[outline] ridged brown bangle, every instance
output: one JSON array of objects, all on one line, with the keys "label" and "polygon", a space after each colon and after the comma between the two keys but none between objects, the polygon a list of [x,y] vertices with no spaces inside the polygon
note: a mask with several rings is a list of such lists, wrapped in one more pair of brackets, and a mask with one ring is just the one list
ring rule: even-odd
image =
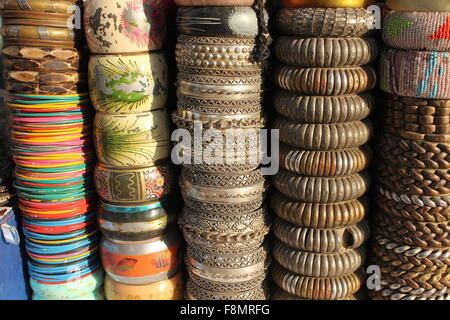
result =
[{"label": "ridged brown bangle", "polygon": [[354,294],[363,286],[365,277],[364,271],[360,269],[356,272],[350,275],[334,278],[321,278],[309,277],[295,274],[283,268],[279,264],[274,264],[272,271],[272,278],[277,285],[287,292],[303,298],[315,300],[334,300],[343,298]]},{"label": "ridged brown bangle", "polygon": [[298,68],[285,65],[276,65],[274,72],[274,80],[277,86],[286,90],[298,92],[307,95],[320,95],[333,96],[355,94],[370,90],[375,86],[376,80],[376,72],[371,66],[355,67],[327,68]]},{"label": "ridged brown bangle", "polygon": [[[378,186],[377,191],[377,204],[386,212],[395,216],[418,222],[444,222],[450,220],[450,206],[445,202],[438,204],[434,202],[433,206],[424,205],[424,203],[417,203],[410,201],[406,202],[402,200],[401,195],[400,196],[394,192],[389,191],[381,186]],[[404,195],[402,199],[405,199]]]},{"label": "ridged brown bangle", "polygon": [[370,32],[370,26],[374,26],[375,18],[368,10],[361,8],[284,8],[278,11],[278,15],[276,20],[279,31],[285,34],[294,35],[302,37],[362,37]]},{"label": "ridged brown bangle", "polygon": [[418,222],[410,220],[396,218],[384,212],[379,211],[375,219],[376,223],[375,224],[374,232],[378,233],[399,243],[424,248],[435,248],[450,247],[450,239],[449,235],[450,229],[450,221],[442,222]]},{"label": "ridged brown bangle", "polygon": [[317,253],[340,253],[360,247],[366,241],[370,235],[370,231],[368,221],[364,220],[357,224],[343,228],[331,229],[319,229],[299,227],[284,221],[278,218],[275,218],[272,229],[276,237],[283,242],[294,248],[299,250]]},{"label": "ridged brown bangle", "polygon": [[223,215],[212,214],[207,212],[200,212],[193,210],[186,206],[183,211],[183,214],[179,217],[179,222],[186,240],[190,246],[203,250],[210,251],[210,246],[212,250],[225,252],[230,250],[241,251],[247,250],[261,246],[264,240],[265,235],[269,232],[270,221],[267,209],[265,207],[250,213],[238,213]]},{"label": "ridged brown bangle", "polygon": [[294,148],[282,143],[279,150],[280,158],[280,166],[290,171],[300,175],[311,176],[330,177],[351,175],[366,169],[370,163],[372,158],[372,152],[368,144],[358,148],[331,151],[313,151]]},{"label": "ridged brown bangle", "polygon": [[393,134],[386,134],[380,135],[380,140],[378,144],[378,155],[390,163],[394,163],[402,166],[415,168],[446,169],[450,169],[450,145],[445,143],[435,143],[426,141],[414,140],[409,140]]},{"label": "ridged brown bangle", "polygon": [[450,248],[422,248],[414,246],[403,245],[376,234],[374,238],[374,242],[371,247],[372,255],[378,257],[385,264],[397,267],[402,267],[402,269],[412,272],[446,272],[450,264]]},{"label": "ridged brown bangle", "polygon": [[[259,24],[258,17],[255,10],[251,7],[218,6],[208,7],[190,6],[192,7],[182,7],[178,9],[177,16],[177,28],[180,34],[200,36],[223,37],[253,38],[257,36],[259,31]],[[266,14],[266,24],[268,19]]]},{"label": "ridged brown bangle", "polygon": [[186,285],[186,299],[189,300],[267,300],[269,297],[269,293],[267,287],[262,288],[258,287],[257,288],[242,292],[222,292],[210,291],[202,288],[197,285],[189,278]]},{"label": "ridged brown bangle", "polygon": [[88,92],[88,83],[63,83],[47,84],[24,82],[5,81],[5,88],[7,91],[27,94],[46,95],[44,94],[56,95],[60,95],[75,94],[81,92]]},{"label": "ridged brown bangle", "polygon": [[378,43],[376,39],[372,38],[304,38],[281,36],[275,41],[274,48],[274,53],[278,60],[292,66],[305,67],[336,68],[336,67],[357,66],[365,65],[370,63],[376,59],[378,54]]},{"label": "ridged brown bangle", "polygon": [[450,39],[448,36],[448,23],[450,16],[450,12],[417,12],[398,11],[387,14],[384,18],[382,32],[384,42],[390,47],[408,50],[441,51],[450,51]]},{"label": "ridged brown bangle", "polygon": [[440,100],[422,99],[403,97],[393,95],[389,95],[384,108],[384,120],[386,127],[395,133],[396,129],[415,132],[414,133],[429,135],[434,134],[448,134],[450,131],[450,100]]},{"label": "ridged brown bangle", "polygon": [[370,184],[370,180],[368,172],[364,171],[360,173],[348,176],[329,178],[313,177],[301,176],[283,169],[280,169],[279,173],[272,178],[273,184],[278,191],[291,198],[299,201],[324,203],[341,202],[359,198],[368,191]]},{"label": "ridged brown bangle", "polygon": [[412,168],[396,166],[390,163],[386,163],[383,159],[377,162],[377,168],[379,173],[377,177],[380,183],[381,183],[393,191],[414,195],[433,196],[450,195],[450,169],[430,169]]},{"label": "ridged brown bangle", "polygon": [[277,216],[284,220],[301,227],[327,229],[344,227],[356,224],[363,220],[369,210],[369,202],[367,197],[363,197],[358,199],[344,202],[325,204],[305,202],[299,202],[291,199],[275,191],[270,201],[271,208]]},{"label": "ridged brown bangle", "polygon": [[8,81],[20,82],[31,83],[50,84],[69,83],[88,83],[87,74],[76,71],[19,71],[15,70],[11,71],[5,70],[4,73],[4,78]]},{"label": "ridged brown bangle", "polygon": [[371,121],[367,119],[360,121],[332,124],[307,124],[289,120],[278,115],[273,124],[273,129],[280,129],[280,141],[294,147],[311,150],[321,150],[325,151],[355,148],[367,143],[371,139],[373,132],[373,126]]},{"label": "ridged brown bangle", "polygon": [[263,203],[267,186],[265,179],[260,170],[241,173],[229,173],[221,174],[197,171],[185,168],[183,168],[180,179],[180,183],[183,199],[190,208],[197,211],[207,211],[213,213],[223,213],[250,212],[257,210]]},{"label": "ridged brown bangle", "polygon": [[307,123],[321,123],[325,124],[347,122],[351,122],[361,120],[369,116],[374,109],[376,101],[373,95],[369,92],[362,93],[358,95],[332,96],[307,96],[294,92],[283,90],[276,90],[274,94],[274,108],[276,112],[289,119]]},{"label": "ridged brown bangle", "polygon": [[450,99],[450,59],[447,52],[408,51],[393,49],[385,49],[380,56],[380,88],[384,91],[395,95],[420,98],[429,99]]},{"label": "ridged brown bangle", "polygon": [[352,250],[348,250],[340,253],[334,254],[311,253],[311,252],[300,251],[286,245],[282,242],[276,240],[273,247],[272,251],[274,258],[281,266],[290,271],[301,275],[314,277],[325,278],[323,277],[331,278],[343,276],[351,274],[361,267],[364,262],[366,255],[366,250],[362,247]]}]

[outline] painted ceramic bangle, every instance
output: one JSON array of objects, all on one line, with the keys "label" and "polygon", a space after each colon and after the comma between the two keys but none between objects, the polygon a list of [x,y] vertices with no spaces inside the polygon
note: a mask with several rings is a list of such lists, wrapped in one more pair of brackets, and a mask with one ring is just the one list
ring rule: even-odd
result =
[{"label": "painted ceramic bangle", "polygon": [[349,250],[336,254],[329,254],[315,253],[296,250],[284,244],[283,242],[276,240],[272,251],[275,260],[284,268],[297,274],[314,277],[326,278],[333,278],[352,274],[363,265],[366,255],[366,251],[363,246],[353,250]]},{"label": "painted ceramic bangle", "polygon": [[277,21],[278,29],[285,34],[303,37],[361,37],[367,35],[370,31],[371,27],[375,24],[375,18],[368,10],[360,8],[283,8],[278,12]]},{"label": "painted ceramic bangle", "polygon": [[369,202],[367,196],[354,200],[336,203],[325,204],[305,202],[298,202],[287,197],[276,191],[271,198],[270,203],[270,207],[278,217],[286,221],[301,227],[328,229],[345,227],[356,224],[363,220],[366,216],[369,210]]},{"label": "painted ceramic bangle", "polygon": [[105,295],[107,300],[183,300],[184,284],[184,280],[181,272],[178,272],[176,275],[170,278],[149,284],[135,285],[126,284],[115,281],[106,274],[105,281]]},{"label": "painted ceramic bangle", "polygon": [[411,97],[430,99],[450,99],[450,58],[446,52],[407,51],[392,49],[386,49],[381,53],[380,64],[380,86],[383,91],[397,95]]},{"label": "painted ceramic bangle", "polygon": [[363,145],[369,141],[373,133],[373,127],[372,123],[368,118],[361,121],[348,122],[332,124],[311,124],[294,121],[278,116],[275,120],[272,127],[280,130],[280,141],[294,147],[310,150],[319,150],[328,151],[355,148]]},{"label": "painted ceramic bangle", "polygon": [[[257,36],[259,31],[258,18],[255,10],[251,7],[216,6],[212,7],[199,7],[194,6],[190,7],[182,7],[178,9],[177,16],[177,27],[180,34],[203,36],[237,37],[240,38],[252,38]],[[266,14],[266,25],[268,19]]]},{"label": "painted ceramic bangle", "polygon": [[15,58],[28,59],[32,60],[35,59],[39,61],[44,59],[44,62],[48,62],[51,60],[59,60],[65,62],[70,61],[68,62],[81,61],[85,53],[86,52],[73,48],[61,48],[41,47],[19,46],[11,46],[3,48],[2,53],[9,57]]},{"label": "painted ceramic bangle", "polygon": [[410,220],[425,222],[441,222],[450,220],[450,197],[446,196],[441,198],[437,197],[409,196],[405,194],[398,194],[387,189],[380,185],[377,187],[377,204],[386,212],[396,216],[406,218]]},{"label": "painted ceramic bangle", "polygon": [[364,272],[361,268],[353,274],[334,278],[321,278],[309,277],[295,274],[285,269],[276,263],[272,270],[272,278],[277,285],[287,292],[303,298],[315,300],[331,300],[340,299],[355,294],[364,284],[364,280],[365,276]]},{"label": "painted ceramic bangle", "polygon": [[375,86],[376,80],[376,74],[374,69],[369,66],[358,67],[324,68],[298,68],[285,65],[277,65],[274,71],[274,81],[280,88],[291,91],[294,91],[308,95],[322,95],[333,96],[355,94],[370,90]]},{"label": "painted ceramic bangle", "polygon": [[374,231],[399,243],[424,248],[432,247],[435,248],[450,247],[449,230],[450,232],[450,222],[419,222],[396,218],[384,212],[380,212],[376,215]]},{"label": "painted ceramic bangle", "polygon": [[450,250],[448,247],[444,248],[422,248],[415,246],[404,245],[382,237],[382,236],[375,234],[374,241],[371,247],[372,257],[378,257],[385,264],[397,267],[400,267],[411,272],[445,272],[449,269],[450,263]]},{"label": "painted ceramic bangle", "polygon": [[180,184],[182,191],[183,198],[188,206],[192,209],[197,211],[218,212],[251,212],[260,208],[264,200],[264,192],[267,186],[265,179],[260,170],[242,173],[236,173],[216,174],[183,168],[180,179]]},{"label": "painted ceramic bangle", "polygon": [[385,125],[389,131],[394,133],[398,131],[403,136],[406,134],[401,131],[411,131],[414,133],[427,135],[440,134],[444,135],[450,133],[450,100],[431,100],[402,97],[393,95],[389,95],[384,108],[384,119]]},{"label": "painted ceramic bangle", "polygon": [[96,271],[85,277],[81,278],[74,278],[73,281],[66,282],[62,284],[55,284],[41,283],[30,277],[30,284],[33,291],[36,295],[50,299],[60,299],[62,300],[84,295],[96,290],[103,284],[104,274],[103,268],[98,268]]},{"label": "painted ceramic bangle", "polygon": [[220,284],[227,284],[231,285],[239,283],[252,282],[258,279],[263,280],[271,261],[271,256],[266,245],[264,245],[250,252],[243,252],[227,254],[210,253],[203,250],[197,250],[188,246],[186,257],[186,261],[189,273],[208,281],[212,285],[211,281]]},{"label": "painted ceramic bangle", "polygon": [[20,25],[4,25],[1,29],[0,33],[4,38],[8,39],[12,38],[17,39],[25,43],[27,39],[54,40],[65,41],[80,41],[82,38],[82,33],[80,33],[80,30],[73,29],[69,29],[66,27],[48,27],[42,26]]},{"label": "painted ceramic bangle", "polygon": [[43,84],[73,83],[87,83],[87,75],[76,71],[50,72],[28,71],[4,71],[4,77],[6,81],[23,82],[30,83],[28,82]]},{"label": "painted ceramic bangle", "polygon": [[117,168],[111,167],[101,164],[97,164],[94,174],[94,178],[96,186],[97,192],[102,200],[117,204],[142,204],[158,200],[164,197],[170,192],[173,181],[173,175],[168,165],[162,165],[154,167],[130,168]]},{"label": "painted ceramic bangle", "polygon": [[[307,300],[307,299],[299,297],[293,294],[289,293],[282,289],[277,286],[276,286],[275,290],[273,290],[272,289],[271,300],[280,300],[284,301],[291,300]],[[347,301],[354,300],[362,300],[364,299],[360,299],[355,295],[350,295],[350,296],[337,300],[349,300]]]},{"label": "painted ceramic bangle", "polygon": [[393,191],[414,195],[435,196],[450,195],[450,169],[420,169],[397,166],[380,159],[377,163],[377,168],[379,173],[377,177],[380,182],[381,183]]},{"label": "painted ceramic bangle", "polygon": [[279,152],[280,166],[285,169],[300,175],[311,176],[317,176],[326,177],[351,175],[366,169],[370,164],[372,157],[372,151],[368,145],[357,148],[333,151],[312,151],[300,149],[296,149],[281,143]]},{"label": "painted ceramic bangle", "polygon": [[450,12],[418,12],[396,11],[390,13],[384,18],[382,31],[384,42],[390,47],[407,50],[434,51],[450,51],[450,40],[448,36],[450,32]]},{"label": "painted ceramic bangle", "polygon": [[127,55],[95,55],[91,56],[89,64],[89,71],[90,95],[95,108],[99,111],[114,114],[118,114],[148,112],[152,110],[164,107],[167,101],[168,89],[168,75],[166,59],[162,52],[147,53]]},{"label": "painted ceramic bangle", "polygon": [[91,52],[99,54],[104,53],[126,53],[143,52],[157,50],[161,50],[165,36],[165,25],[164,8],[161,1],[139,0],[132,2],[125,0],[117,0],[113,3],[106,4],[100,0],[94,0],[86,3],[85,6],[83,22],[87,42]]},{"label": "painted ceramic bangle", "polygon": [[416,11],[450,11],[450,3],[446,3],[445,1],[435,0],[426,1],[426,2],[419,0],[386,0],[389,7],[395,10]]},{"label": "painted ceramic bangle", "polygon": [[247,291],[241,292],[226,292],[210,291],[202,288],[197,285],[189,278],[186,285],[186,299],[189,300],[267,300],[269,297],[268,287],[264,286],[263,288],[258,287]]},{"label": "painted ceramic bangle", "polygon": [[103,291],[103,287],[92,292],[79,296],[68,298],[58,299],[51,297],[49,297],[41,296],[33,293],[32,300],[105,300],[105,297]]},{"label": "painted ceramic bangle", "polygon": [[299,250],[317,253],[340,253],[360,247],[366,241],[370,235],[370,228],[367,220],[364,220],[355,225],[351,225],[346,227],[334,229],[319,229],[298,227],[279,218],[275,218],[273,226],[273,230],[276,237],[280,240],[292,247]]},{"label": "painted ceramic bangle", "polygon": [[136,206],[124,206],[110,205],[100,201],[97,212],[98,216],[98,224],[104,235],[110,239],[114,240],[133,241],[147,240],[161,235],[173,228],[176,220],[176,216],[173,212],[173,208],[167,208],[169,204],[157,202],[148,205]]},{"label": "painted ceramic bangle", "polygon": [[179,237],[176,233],[170,233],[163,236],[144,241],[135,241],[131,242],[121,241],[113,241],[107,238],[103,238],[101,244],[101,249],[102,263],[107,273],[113,280],[127,284],[146,284],[166,279],[175,275],[180,264],[182,255],[182,249]]},{"label": "painted ceramic bangle", "polygon": [[[175,0],[175,4],[178,6],[201,6],[205,7],[222,6],[228,6],[245,7],[249,7],[253,5],[255,1],[253,0]],[[263,4],[267,1],[263,0]]]},{"label": "painted ceramic bangle", "polygon": [[193,112],[208,113],[212,114],[237,116],[250,113],[262,113],[262,96],[240,100],[233,100],[205,99],[201,97],[197,97],[189,96],[177,93],[177,107],[181,109]]},{"label": "painted ceramic bangle", "polygon": [[30,83],[9,81],[5,81],[5,89],[10,92],[26,94],[40,94],[63,95],[76,93],[82,90],[88,90],[88,85],[83,83],[82,84],[76,83],[58,83],[52,84]]},{"label": "painted ceramic bangle", "polygon": [[225,219],[213,214],[206,212],[196,212],[188,207],[184,207],[183,215],[179,218],[179,223],[182,228],[185,239],[191,247],[210,252],[221,252],[223,253],[231,251],[247,252],[261,246],[265,237],[269,231],[270,221],[267,210],[263,208],[250,213],[242,213],[227,215]]},{"label": "painted ceramic bangle", "polygon": [[330,68],[352,66],[359,66],[369,64],[377,58],[379,49],[377,40],[373,38],[302,38],[283,36],[275,40],[274,49],[274,53],[278,60],[285,63],[293,66]]},{"label": "painted ceramic bangle", "polygon": [[313,177],[301,176],[281,168],[279,173],[273,177],[272,182],[275,188],[286,196],[299,201],[324,203],[341,202],[359,198],[368,191],[370,184],[370,176],[367,171],[348,176],[327,178],[319,177]]},{"label": "painted ceramic bangle", "polygon": [[116,167],[127,167],[146,166],[153,165],[169,157],[171,148],[169,129],[168,116],[164,108],[150,112],[137,114],[118,115],[114,115],[103,113],[97,113],[95,118],[94,127],[94,133],[96,144],[96,150],[99,161],[105,164]]},{"label": "painted ceramic bangle", "polygon": [[27,0],[23,1],[19,0],[4,0],[0,2],[0,9],[3,10],[28,11],[41,12],[45,12],[62,13],[64,14],[73,13],[74,8],[72,7],[74,6],[80,7],[80,4],[70,0],[66,1],[38,0]]},{"label": "painted ceramic bangle", "polygon": [[276,90],[274,94],[273,105],[277,113],[292,120],[307,123],[330,123],[349,122],[361,120],[369,116],[375,108],[375,97],[369,92],[362,93],[357,95],[331,96],[307,96],[290,91],[280,90]]}]

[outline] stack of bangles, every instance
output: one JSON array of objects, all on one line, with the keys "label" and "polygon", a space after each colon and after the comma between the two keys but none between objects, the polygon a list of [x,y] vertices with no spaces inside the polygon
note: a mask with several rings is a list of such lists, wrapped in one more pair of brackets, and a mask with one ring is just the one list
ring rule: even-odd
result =
[{"label": "stack of bangles", "polygon": [[23,215],[23,227],[26,240],[26,248],[29,258],[28,264],[31,286],[34,292],[33,299],[102,299],[103,272],[99,257],[99,233],[96,223],[96,195],[93,183],[92,173],[96,159],[92,137],[93,112],[88,94],[53,96],[18,94],[9,94],[8,105],[11,110],[11,135],[13,142],[13,158],[16,164],[16,181],[14,185],[19,197],[19,207]]}]

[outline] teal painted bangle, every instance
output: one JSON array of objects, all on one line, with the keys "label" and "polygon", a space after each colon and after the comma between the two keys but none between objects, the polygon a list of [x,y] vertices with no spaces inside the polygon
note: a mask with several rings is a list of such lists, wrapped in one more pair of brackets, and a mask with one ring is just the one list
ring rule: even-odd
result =
[{"label": "teal painted bangle", "polygon": [[102,289],[99,289],[95,291],[81,296],[66,298],[62,298],[58,299],[53,297],[46,297],[34,294],[33,293],[32,300],[105,300],[105,298],[104,293]]}]

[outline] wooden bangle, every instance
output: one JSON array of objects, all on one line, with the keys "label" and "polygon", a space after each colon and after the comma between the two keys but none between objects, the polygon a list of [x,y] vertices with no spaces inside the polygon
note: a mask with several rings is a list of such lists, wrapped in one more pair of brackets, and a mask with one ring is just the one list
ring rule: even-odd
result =
[{"label": "wooden bangle", "polygon": [[370,31],[371,26],[375,25],[375,17],[365,9],[361,8],[283,8],[278,12],[277,21],[278,28],[281,32],[288,35],[294,35],[302,37],[361,37],[367,35]]},{"label": "wooden bangle", "polygon": [[430,99],[450,99],[450,58],[446,52],[407,51],[392,49],[386,49],[381,53],[380,64],[380,87],[383,91],[397,95],[411,97]]},{"label": "wooden bangle", "polygon": [[389,7],[395,10],[416,11],[443,11],[450,12],[450,4],[442,1],[436,0],[423,1],[419,0],[387,0],[386,2]]},{"label": "wooden bangle", "polygon": [[277,86],[285,90],[294,91],[308,95],[320,95],[333,96],[355,94],[370,90],[375,86],[376,80],[376,74],[374,69],[370,66],[338,68],[299,68],[283,65],[277,65],[274,71],[274,80]]},{"label": "wooden bangle", "polygon": [[5,68],[11,71],[16,71],[27,72],[26,76],[32,74],[29,72],[39,72],[39,74],[46,74],[46,72],[58,72],[62,71],[71,72],[75,72],[80,70],[84,70],[87,65],[87,61],[85,60],[74,59],[70,60],[51,60],[31,59],[3,58],[3,64]]},{"label": "wooden bangle", "polygon": [[65,0],[58,1],[46,0],[28,0],[24,1],[16,0],[5,0],[0,2],[0,9],[9,11],[10,10],[26,12],[26,11],[39,12],[43,13],[48,12],[64,14],[72,13],[71,11],[67,12],[73,6],[80,6],[80,4],[75,1]]},{"label": "wooden bangle", "polygon": [[450,12],[418,12],[396,11],[390,13],[384,18],[382,32],[384,42],[390,47],[407,50],[436,51],[450,51],[450,38],[447,36],[450,31]]},{"label": "wooden bangle", "polygon": [[363,197],[359,199],[336,203],[325,204],[305,202],[298,202],[287,197],[278,192],[275,192],[271,198],[270,203],[271,208],[279,218],[291,223],[300,227],[312,228],[329,229],[345,227],[356,224],[363,220],[369,211],[369,202],[367,197]]},{"label": "wooden bangle", "polygon": [[281,36],[274,42],[274,52],[277,59],[289,65],[301,67],[308,67],[331,68],[353,66],[359,66],[369,64],[377,58],[379,51],[377,39],[371,38],[299,38],[295,37]]},{"label": "wooden bangle", "polygon": [[280,166],[287,170],[301,175],[308,176],[333,177],[351,175],[366,169],[370,164],[372,157],[372,151],[368,145],[357,148],[333,151],[313,151],[294,148],[281,143],[279,152]]},{"label": "wooden bangle", "polygon": [[97,113],[94,121],[94,133],[97,156],[100,162],[107,165],[117,167],[129,167],[152,166],[168,158],[170,154],[171,146],[169,131],[169,121],[167,113],[164,109],[159,109],[154,111],[145,113],[124,115],[118,115],[102,113]]},{"label": "wooden bangle", "polygon": [[440,134],[450,134],[450,100],[442,100],[422,99],[403,97],[392,95],[388,95],[384,112],[384,119],[386,127],[390,129],[392,128],[394,133],[399,129],[425,135]]},{"label": "wooden bangle", "polygon": [[6,70],[4,73],[4,78],[8,81],[28,83],[52,84],[67,83],[88,83],[87,74],[76,71],[20,71],[14,70],[10,71]]},{"label": "wooden bangle", "polygon": [[325,151],[346,149],[355,148],[365,144],[369,141],[373,133],[373,127],[372,122],[368,119],[360,121],[332,124],[306,124],[288,120],[288,119],[278,116],[275,120],[272,127],[280,130],[280,141],[294,147],[310,150],[321,150]]},{"label": "wooden bangle", "polygon": [[[251,7],[216,6],[210,7],[205,7],[193,6],[191,7],[182,7],[178,9],[177,16],[177,27],[180,34],[200,36],[223,37],[252,38],[257,37],[259,29],[258,18],[255,10]],[[267,12],[266,19],[265,23],[267,23]]]},{"label": "wooden bangle", "polygon": [[366,255],[366,251],[363,246],[352,250],[348,250],[341,253],[333,254],[326,254],[301,251],[297,250],[286,245],[283,242],[276,240],[273,247],[272,252],[275,260],[285,269],[300,275],[323,278],[333,278],[352,274],[363,265]]},{"label": "wooden bangle", "polygon": [[35,40],[47,40],[70,41],[81,41],[83,33],[79,30],[73,29],[69,29],[66,27],[48,27],[44,26],[22,25],[4,25],[1,29],[0,33],[6,39],[4,40],[16,39],[22,42],[22,44],[28,44],[28,39]]},{"label": "wooden bangle", "polygon": [[12,92],[25,94],[48,95],[61,95],[76,94],[80,92],[88,92],[88,87],[87,83],[65,83],[45,84],[37,83],[23,82],[5,81],[5,90]]},{"label": "wooden bangle", "polygon": [[378,175],[378,181],[393,191],[414,195],[427,196],[435,196],[450,195],[450,169],[423,169],[403,167],[397,166],[380,159],[377,163]]},{"label": "wooden bangle", "polygon": [[399,243],[424,248],[430,247],[435,248],[450,247],[450,239],[449,235],[450,229],[450,221],[440,222],[419,222],[398,218],[381,211],[376,215],[374,232],[376,232]]},{"label": "wooden bangle", "polygon": [[86,56],[87,52],[72,48],[73,49],[65,48],[37,47],[20,46],[11,46],[3,48],[2,53],[7,57],[30,60],[36,60],[44,62],[48,62],[52,60],[57,60],[61,61],[68,62],[82,61],[84,56]]},{"label": "wooden bangle", "polygon": [[370,234],[369,224],[367,220],[363,220],[358,224],[336,229],[319,229],[298,227],[282,220],[278,218],[275,218],[272,230],[277,238],[286,244],[298,250],[319,253],[340,253],[360,247],[368,238]]},{"label": "wooden bangle", "polygon": [[303,298],[315,300],[334,300],[343,298],[354,294],[363,286],[365,277],[364,271],[360,269],[353,274],[334,278],[317,278],[298,275],[285,269],[278,264],[274,264],[272,271],[272,278],[277,285],[287,292]]},{"label": "wooden bangle", "polygon": [[43,48],[43,47],[59,49],[75,49],[75,48],[79,50],[83,49],[83,42],[70,41],[54,40],[31,39],[13,38],[4,38],[4,47],[8,47],[12,46],[17,47],[25,46],[30,47],[36,47]]}]

